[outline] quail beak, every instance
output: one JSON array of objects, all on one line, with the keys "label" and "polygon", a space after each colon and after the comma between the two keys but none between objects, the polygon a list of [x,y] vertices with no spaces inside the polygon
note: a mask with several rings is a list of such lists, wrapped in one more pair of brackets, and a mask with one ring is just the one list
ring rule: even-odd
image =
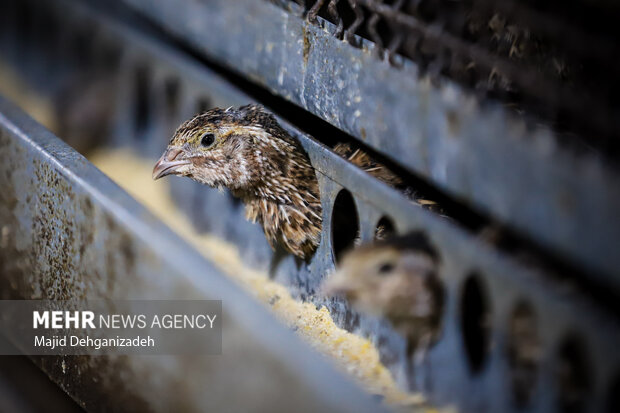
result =
[{"label": "quail beak", "polygon": [[349,299],[354,298],[356,291],[355,287],[348,278],[339,272],[336,272],[324,282],[322,287],[323,293],[329,296],[339,296],[344,297]]},{"label": "quail beak", "polygon": [[160,158],[155,165],[152,174],[152,178],[156,180],[165,176],[173,174],[178,174],[178,170],[183,166],[192,163],[187,159],[177,159],[183,151],[182,149],[175,147],[169,147]]}]

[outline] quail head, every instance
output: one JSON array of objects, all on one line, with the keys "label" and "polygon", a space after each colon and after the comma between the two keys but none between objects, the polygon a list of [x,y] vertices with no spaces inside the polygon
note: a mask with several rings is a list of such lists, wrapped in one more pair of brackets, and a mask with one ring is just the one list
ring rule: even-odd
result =
[{"label": "quail head", "polygon": [[319,244],[322,216],[317,178],[308,158],[298,142],[289,135],[277,122],[273,116],[257,105],[247,105],[238,108],[214,109],[202,113],[183,123],[176,131],[164,153],[154,167],[153,178],[157,179],[171,174],[185,176],[211,187],[227,188],[246,204],[246,216],[251,220],[260,222],[271,246],[281,245],[288,251],[301,258],[308,259]]}]

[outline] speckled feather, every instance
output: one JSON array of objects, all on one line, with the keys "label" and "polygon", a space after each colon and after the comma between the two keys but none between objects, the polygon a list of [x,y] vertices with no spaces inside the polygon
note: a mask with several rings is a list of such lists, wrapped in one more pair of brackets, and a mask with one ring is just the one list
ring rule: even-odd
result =
[{"label": "speckled feather", "polygon": [[347,143],[338,143],[333,149],[335,153],[341,156],[362,169],[376,178],[394,187],[399,187],[403,185],[403,181],[389,169],[383,165],[373,160],[366,152]]},{"label": "speckled feather", "polygon": [[[367,172],[376,178],[400,190],[416,205],[428,210],[439,214],[445,217],[445,213],[439,204],[422,196],[412,188],[405,185],[404,181],[392,171],[384,165],[376,161],[366,152],[347,143],[339,143],[333,149],[336,153]],[[376,239],[383,239],[385,231],[379,227],[375,236]]]}]

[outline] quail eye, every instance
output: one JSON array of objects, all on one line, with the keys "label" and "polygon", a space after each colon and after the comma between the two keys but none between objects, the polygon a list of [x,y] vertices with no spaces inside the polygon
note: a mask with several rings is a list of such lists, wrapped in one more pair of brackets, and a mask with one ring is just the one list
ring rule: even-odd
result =
[{"label": "quail eye", "polygon": [[381,275],[386,275],[393,271],[394,267],[393,263],[388,262],[384,262],[386,263],[381,264],[378,269],[378,273]]},{"label": "quail eye", "polygon": [[203,147],[207,148],[213,145],[215,141],[215,137],[214,134],[210,133],[207,133],[203,135],[200,142]]}]

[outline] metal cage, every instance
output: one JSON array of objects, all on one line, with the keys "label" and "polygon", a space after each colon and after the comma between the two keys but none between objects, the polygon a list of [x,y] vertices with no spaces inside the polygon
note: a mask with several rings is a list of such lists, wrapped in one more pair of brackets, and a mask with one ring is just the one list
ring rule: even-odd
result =
[{"label": "metal cage", "polygon": [[[447,294],[440,340],[429,350],[429,371],[418,371],[409,380],[419,384],[431,402],[440,406],[453,404],[466,411],[602,411],[616,399],[620,361],[615,348],[620,341],[614,302],[619,292],[620,222],[616,217],[620,196],[613,151],[581,152],[563,142],[550,127],[532,127],[528,119],[511,113],[502,103],[482,99],[475,89],[458,79],[458,66],[465,54],[480,62],[482,79],[497,65],[524,89],[523,110],[536,112],[542,103],[575,114],[573,89],[555,95],[536,72],[513,66],[505,56],[496,56],[459,38],[452,26],[440,28],[435,20],[425,21],[418,8],[405,9],[406,2],[355,1],[340,2],[144,0],[94,1],[5,0],[0,6],[2,56],[36,88],[53,95],[69,74],[79,73],[87,85],[103,81],[111,92],[101,97],[112,110],[110,131],[99,145],[129,146],[151,157],[159,155],[175,125],[203,108],[262,102],[277,115],[286,129],[303,144],[319,177],[324,227],[319,249],[309,263],[301,265],[290,256],[280,260],[269,248],[259,227],[244,221],[243,210],[232,197],[181,179],[172,186],[180,207],[201,228],[237,244],[247,262],[267,270],[301,299],[326,306],[339,325],[373,339],[389,368],[398,373],[405,363],[403,340],[384,322],[355,314],[343,300],[324,298],[317,286],[335,266],[337,238],[352,241],[357,231],[342,231],[339,207],[352,216],[363,241],[372,241],[378,222],[389,222],[397,232],[424,231],[441,258],[440,275]],[[327,143],[340,139],[355,140],[404,171],[411,182],[431,187],[455,209],[464,211],[451,221],[412,204],[403,194],[376,180],[332,152]],[[534,367],[514,364],[510,355],[523,342],[511,326],[524,321],[531,324],[540,354]],[[536,260],[523,260],[518,249],[486,242],[480,231],[493,222],[501,223]],[[615,134],[606,110],[601,121],[592,118],[582,130]],[[545,14],[512,4],[514,15],[544,23]],[[615,47],[603,42],[592,51],[578,43],[566,46],[578,56]],[[435,39],[440,45],[432,56],[420,52],[420,44]],[[16,133],[3,113],[3,135]],[[61,377],[57,366],[50,369],[55,380]],[[484,11],[497,5],[481,1]],[[217,220],[209,218],[212,210],[220,211]],[[459,8],[445,15],[461,15]],[[125,218],[120,225],[133,226]],[[289,357],[284,363],[293,368]]]}]

